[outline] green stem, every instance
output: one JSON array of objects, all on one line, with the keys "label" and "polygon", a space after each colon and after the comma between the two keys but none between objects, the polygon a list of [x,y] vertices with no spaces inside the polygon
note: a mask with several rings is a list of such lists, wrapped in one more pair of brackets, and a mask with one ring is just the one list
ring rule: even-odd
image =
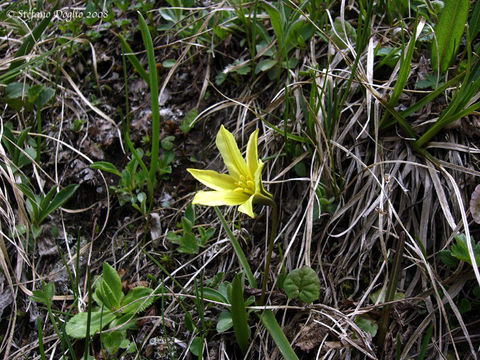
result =
[{"label": "green stem", "polygon": [[257,288],[257,284],[250,267],[248,263],[247,259],[238,241],[231,230],[221,212],[216,205],[214,208],[216,213],[220,220],[233,246],[235,252],[240,262],[246,273],[246,276],[250,286],[253,288]]},{"label": "green stem", "polygon": [[277,235],[278,217],[278,209],[277,205],[273,199],[265,199],[266,201],[265,205],[271,206],[272,210],[272,224],[270,236],[269,240],[267,256],[266,260],[263,280],[262,284],[262,288],[261,297],[259,302],[260,306],[264,304],[266,289],[269,278],[269,272],[274,244],[274,241]]}]

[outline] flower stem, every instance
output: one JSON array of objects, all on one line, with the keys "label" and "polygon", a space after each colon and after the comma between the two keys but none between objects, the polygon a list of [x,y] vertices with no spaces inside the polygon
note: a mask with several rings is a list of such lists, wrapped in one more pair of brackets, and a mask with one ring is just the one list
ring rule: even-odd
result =
[{"label": "flower stem", "polygon": [[254,276],[249,265],[246,257],[238,241],[234,235],[218,207],[215,205],[214,209],[222,224],[227,235],[231,241],[233,247],[238,259],[242,266],[245,272],[248,282],[251,287],[256,288],[257,286]]},{"label": "flower stem", "polygon": [[265,205],[271,206],[272,212],[272,224],[270,236],[269,240],[268,249],[265,265],[261,296],[259,303],[260,305],[264,304],[266,289],[269,278],[269,273],[272,254],[273,251],[274,241],[277,235],[278,215],[278,209],[277,205],[273,199],[269,199]]}]

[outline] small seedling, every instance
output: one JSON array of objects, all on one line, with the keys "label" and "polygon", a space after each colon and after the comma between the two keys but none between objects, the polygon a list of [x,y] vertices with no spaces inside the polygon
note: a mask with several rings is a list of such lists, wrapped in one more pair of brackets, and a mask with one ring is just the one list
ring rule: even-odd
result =
[{"label": "small seedling", "polygon": [[[127,338],[127,330],[134,328],[138,314],[143,311],[152,304],[159,296],[154,290],[149,288],[140,286],[132,289],[125,295],[122,291],[122,285],[121,280],[117,272],[110,264],[103,263],[103,275],[98,279],[93,297],[98,306],[92,309],[91,313],[85,312],[78,313],[69,320],[66,325],[66,331],[69,336],[74,338],[81,339],[87,337],[87,329],[89,326],[89,334],[94,335],[101,332],[101,340],[106,349],[110,354],[114,354],[121,348],[131,352],[135,349]],[[104,332],[101,331],[108,326],[109,330]]]},{"label": "small seedling", "polygon": [[181,234],[171,231],[167,235],[167,239],[173,243],[179,245],[177,249],[178,252],[192,254],[198,254],[200,247],[204,247],[208,241],[215,233],[215,228],[210,228],[206,229],[201,226],[197,227],[199,236],[195,235],[193,231],[193,228],[195,224],[195,211],[194,206],[190,204],[186,209],[181,221],[177,226],[181,228],[180,233]]}]

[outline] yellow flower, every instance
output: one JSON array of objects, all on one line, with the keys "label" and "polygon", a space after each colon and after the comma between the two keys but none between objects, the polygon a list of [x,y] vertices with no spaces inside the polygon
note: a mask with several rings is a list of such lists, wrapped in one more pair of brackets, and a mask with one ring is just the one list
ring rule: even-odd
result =
[{"label": "yellow flower", "polygon": [[219,206],[223,205],[234,206],[240,205],[239,211],[248,215],[253,218],[255,216],[252,206],[254,202],[265,203],[270,203],[273,199],[272,194],[265,190],[263,186],[261,177],[264,164],[258,157],[258,129],[251,134],[247,146],[246,161],[242,156],[233,135],[222,125],[217,135],[216,144],[228,170],[228,174],[221,174],[212,170],[187,169],[188,172],[201,183],[215,191],[198,191],[193,200],[193,204],[198,204],[210,206]]}]

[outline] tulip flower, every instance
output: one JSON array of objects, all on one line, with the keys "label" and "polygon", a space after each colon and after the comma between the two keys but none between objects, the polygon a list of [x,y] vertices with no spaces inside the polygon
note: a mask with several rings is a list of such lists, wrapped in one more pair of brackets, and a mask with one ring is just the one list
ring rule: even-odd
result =
[{"label": "tulip flower", "polygon": [[253,210],[253,204],[258,203],[267,204],[273,202],[273,195],[264,189],[261,176],[264,164],[258,157],[258,129],[251,134],[247,144],[246,159],[243,158],[232,133],[231,133],[222,125],[216,137],[216,144],[228,170],[228,174],[222,174],[212,170],[186,169],[190,174],[200,182],[214,191],[201,191],[197,192],[193,200],[193,204],[197,204],[209,206],[219,206],[223,205],[232,206],[239,206],[239,211],[248,215],[253,218],[255,217]]}]

